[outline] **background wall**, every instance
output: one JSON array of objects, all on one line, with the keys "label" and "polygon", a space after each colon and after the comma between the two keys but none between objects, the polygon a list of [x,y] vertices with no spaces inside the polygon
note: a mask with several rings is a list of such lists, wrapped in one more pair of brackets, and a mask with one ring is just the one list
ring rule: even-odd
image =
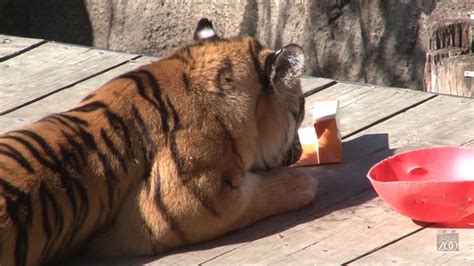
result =
[{"label": "background wall", "polygon": [[156,55],[165,55],[174,49],[191,41],[195,24],[203,16],[213,20],[216,28],[224,37],[245,34],[253,36],[275,49],[290,43],[300,44],[305,50],[307,58],[306,74],[360,82],[421,89],[423,85],[423,71],[428,43],[426,28],[427,19],[436,7],[437,0],[296,0],[292,1],[286,0],[161,1],[133,0],[0,0],[0,32],[18,35],[36,36],[51,40],[89,45],[115,50]]}]

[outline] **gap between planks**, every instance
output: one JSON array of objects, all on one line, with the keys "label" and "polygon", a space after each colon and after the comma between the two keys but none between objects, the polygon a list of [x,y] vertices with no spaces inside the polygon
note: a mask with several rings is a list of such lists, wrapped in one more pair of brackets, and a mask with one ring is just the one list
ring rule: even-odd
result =
[{"label": "gap between planks", "polygon": [[42,40],[37,43],[35,43],[22,49],[15,51],[10,54],[0,57],[0,62],[3,62],[17,56],[27,52],[36,48],[47,43],[47,41],[46,40]]},{"label": "gap between planks", "polygon": [[141,57],[135,60],[130,60],[125,64],[115,68],[61,91],[28,105],[4,115],[0,115],[0,134],[10,131],[23,125],[31,123],[51,114],[65,111],[75,106],[87,95],[91,93],[102,85],[116,77],[122,74],[137,68],[156,59],[157,58]]},{"label": "gap between planks", "polygon": [[432,95],[432,96],[420,101],[415,103],[392,114],[375,121],[374,122],[367,125],[350,133],[346,134],[342,136],[342,139],[345,139],[357,134],[369,128],[378,124],[386,121],[398,115],[418,106],[437,97],[439,95]]},{"label": "gap between planks", "polygon": [[0,85],[2,89],[0,92],[0,110],[2,114],[19,106],[62,88],[75,82],[91,76],[91,75],[109,68],[137,56],[137,55],[98,51],[91,48],[81,48],[65,45],[53,43],[47,43],[27,52],[0,63],[1,73]]},{"label": "gap between planks", "polygon": [[363,254],[341,264],[342,265],[348,265],[357,261],[374,253],[397,242],[398,242],[419,232],[427,228],[424,226],[411,232],[407,234],[401,236],[397,238],[371,250],[366,253]]},{"label": "gap between planks", "polygon": [[125,61],[124,61],[101,70],[83,78],[73,82],[65,86],[59,87],[58,89],[37,97],[31,100],[18,105],[2,112],[0,112],[0,116],[4,115],[17,110],[33,103],[41,100],[47,97],[64,90],[74,86],[80,83],[88,80],[102,74],[111,70],[119,67],[127,63],[132,60],[136,60],[142,57],[141,55],[137,55]]},{"label": "gap between planks", "polygon": [[15,36],[0,34],[0,63],[8,59],[28,51],[34,48],[46,43],[46,40],[42,39],[30,38],[19,37]]}]

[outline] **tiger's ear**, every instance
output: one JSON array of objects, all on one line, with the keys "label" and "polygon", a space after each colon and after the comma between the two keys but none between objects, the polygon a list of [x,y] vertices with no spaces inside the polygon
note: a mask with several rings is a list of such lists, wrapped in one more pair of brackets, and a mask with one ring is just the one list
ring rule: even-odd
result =
[{"label": "tiger's ear", "polygon": [[201,18],[198,23],[195,30],[194,35],[194,40],[197,41],[208,39],[218,39],[220,38],[215,31],[212,24],[212,23],[213,22],[206,18]]},{"label": "tiger's ear", "polygon": [[279,87],[283,85],[284,87],[289,88],[293,88],[296,83],[299,79],[299,77],[303,71],[305,58],[303,49],[299,46],[295,44],[291,44],[282,48],[282,49],[275,53],[271,67],[270,80],[273,86]]}]

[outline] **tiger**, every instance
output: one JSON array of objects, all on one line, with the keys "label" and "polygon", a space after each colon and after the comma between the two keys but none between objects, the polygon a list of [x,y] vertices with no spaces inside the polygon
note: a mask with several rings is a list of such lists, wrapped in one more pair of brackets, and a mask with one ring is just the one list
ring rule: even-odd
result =
[{"label": "tiger", "polygon": [[162,58],[112,79],[88,95],[68,111],[53,114],[0,136],[0,218],[2,265],[34,265],[62,261],[78,255],[99,258],[153,256],[180,247],[216,238],[254,223],[266,217],[302,208],[315,199],[318,181],[303,169],[292,166],[302,152],[297,133],[304,116],[304,97],[299,79],[304,69],[304,50],[296,44],[290,44],[275,52],[250,36],[220,37],[208,18],[202,18],[195,28],[193,41]]}]

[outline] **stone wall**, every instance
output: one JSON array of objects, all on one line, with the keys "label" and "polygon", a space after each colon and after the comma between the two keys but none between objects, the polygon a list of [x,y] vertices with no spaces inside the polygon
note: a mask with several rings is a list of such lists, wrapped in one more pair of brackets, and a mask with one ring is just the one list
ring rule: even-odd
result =
[{"label": "stone wall", "polygon": [[[307,58],[306,74],[344,80],[421,89],[423,85],[423,74],[429,37],[426,28],[427,19],[436,6],[437,0],[292,0],[241,0],[177,1],[117,0],[70,0],[66,1],[44,0],[10,0],[10,4],[5,7],[11,11],[14,5],[17,13],[22,11],[22,18],[12,16],[17,20],[16,25],[23,25],[22,32],[27,35],[66,42],[72,42],[115,50],[161,56],[191,41],[195,23],[202,17],[207,17],[213,20],[218,31],[225,36],[244,34],[254,36],[271,47],[276,49],[288,43],[299,43],[305,50]],[[15,29],[0,23],[0,32],[16,34]]]}]

